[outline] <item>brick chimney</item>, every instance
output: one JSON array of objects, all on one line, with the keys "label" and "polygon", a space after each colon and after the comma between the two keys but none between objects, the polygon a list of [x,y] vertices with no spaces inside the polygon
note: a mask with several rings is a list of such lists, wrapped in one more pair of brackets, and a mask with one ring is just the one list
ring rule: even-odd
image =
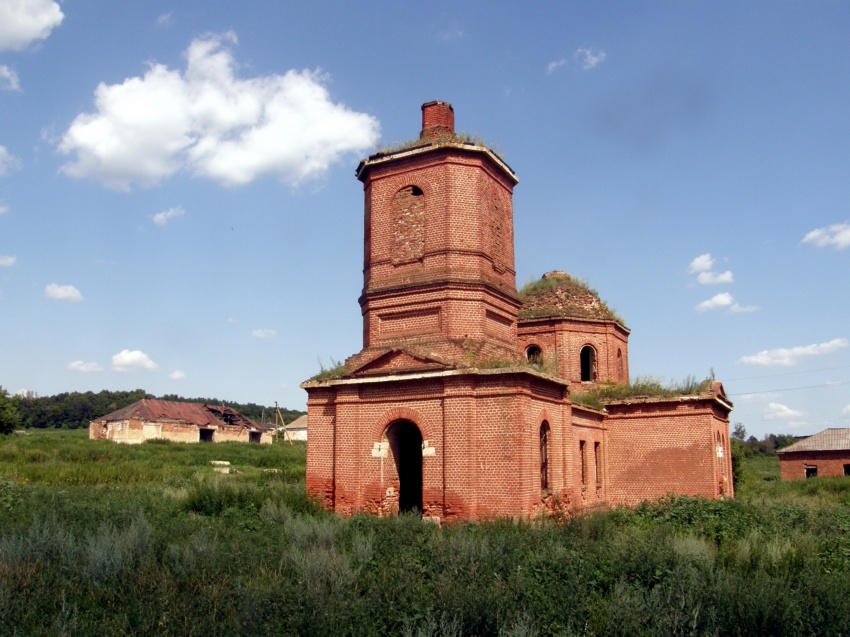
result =
[{"label": "brick chimney", "polygon": [[420,139],[431,138],[448,135],[453,137],[455,133],[454,126],[454,112],[450,103],[439,101],[431,101],[422,105],[422,129],[420,135]]}]

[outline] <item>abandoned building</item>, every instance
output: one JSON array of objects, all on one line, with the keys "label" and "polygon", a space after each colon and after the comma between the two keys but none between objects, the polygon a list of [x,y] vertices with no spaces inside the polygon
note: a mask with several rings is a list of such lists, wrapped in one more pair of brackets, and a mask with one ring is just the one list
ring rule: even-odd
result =
[{"label": "abandoned building", "polygon": [[780,475],[782,479],[787,480],[810,478],[821,476],[850,476],[850,428],[829,428],[777,451],[780,467]]},{"label": "abandoned building", "polygon": [[185,402],[178,402],[150,399],[144,399],[90,422],[89,429],[89,439],[106,440],[128,444],[138,444],[147,440],[160,439],[186,443],[235,441],[267,444],[274,442],[274,426],[257,423],[229,407]]},{"label": "abandoned building", "polygon": [[455,135],[453,107],[443,101],[423,104],[420,140],[399,149],[376,153],[360,163],[355,174],[363,184],[365,197],[364,286],[359,300],[363,321],[363,348],[335,371],[302,383],[308,394],[307,489],[339,514],[416,512],[431,520],[478,519],[501,516],[522,517],[601,506],[632,505],[670,493],[711,498],[733,496],[728,418],[732,406],[718,381],[707,381],[694,394],[670,396],[640,396],[585,405],[577,396],[629,379],[628,327],[589,287],[561,272],[550,273],[519,296],[515,282],[512,195],[518,181],[512,169],[493,151]]}]

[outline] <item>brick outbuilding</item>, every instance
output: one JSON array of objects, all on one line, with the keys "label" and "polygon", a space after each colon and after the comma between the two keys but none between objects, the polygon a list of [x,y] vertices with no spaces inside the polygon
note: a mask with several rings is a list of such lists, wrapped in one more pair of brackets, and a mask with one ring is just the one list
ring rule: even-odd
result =
[{"label": "brick outbuilding", "polygon": [[780,474],[782,479],[789,480],[823,476],[850,476],[850,428],[829,428],[777,451],[780,465]]},{"label": "brick outbuilding", "polygon": [[454,110],[446,102],[429,102],[422,106],[422,129],[418,141],[396,150],[378,153],[361,162],[356,173],[365,193],[364,286],[359,300],[363,319],[363,348],[334,373],[304,383],[308,396],[307,489],[332,509],[345,515],[365,511],[383,514],[411,511],[439,520],[534,516],[541,513],[615,504],[627,505],[673,493],[714,497],[732,495],[728,426],[729,403],[719,382],[705,384],[703,393],[686,396],[635,399],[594,407],[573,403],[572,392],[628,381],[628,327],[590,288],[562,272],[551,272],[519,296],[515,282],[512,194],[518,181],[512,169],[492,150],[454,134]]}]

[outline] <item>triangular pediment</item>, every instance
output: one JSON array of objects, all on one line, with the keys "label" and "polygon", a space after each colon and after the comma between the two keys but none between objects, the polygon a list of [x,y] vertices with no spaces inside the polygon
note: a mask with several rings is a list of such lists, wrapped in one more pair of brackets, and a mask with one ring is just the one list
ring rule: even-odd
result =
[{"label": "triangular pediment", "polygon": [[444,360],[403,349],[392,349],[381,353],[377,353],[374,357],[365,362],[351,372],[353,376],[401,373],[411,373],[447,369],[454,367]]}]

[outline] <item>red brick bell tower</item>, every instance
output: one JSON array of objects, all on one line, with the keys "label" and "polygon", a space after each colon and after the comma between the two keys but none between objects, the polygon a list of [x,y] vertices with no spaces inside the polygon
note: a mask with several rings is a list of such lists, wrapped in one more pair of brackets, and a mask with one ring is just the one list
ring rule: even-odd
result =
[{"label": "red brick bell tower", "polygon": [[459,140],[454,131],[454,113],[451,104],[435,101],[422,105],[422,128],[418,144],[395,151],[376,154],[361,163],[356,174],[365,186],[364,288],[360,300],[363,317],[364,356],[378,350],[405,344],[450,359],[466,358],[466,364],[481,358],[514,357],[518,303],[516,292],[513,244],[512,192],[517,180],[513,172],[498,156],[484,146]]}]

